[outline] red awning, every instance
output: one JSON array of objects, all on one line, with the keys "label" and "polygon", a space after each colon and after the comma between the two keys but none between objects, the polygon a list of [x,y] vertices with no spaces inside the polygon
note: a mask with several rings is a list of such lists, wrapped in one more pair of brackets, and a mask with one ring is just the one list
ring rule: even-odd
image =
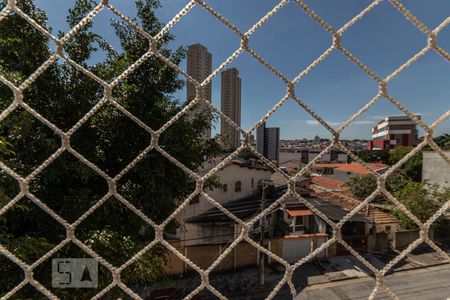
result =
[{"label": "red awning", "polygon": [[314,215],[314,214],[311,210],[305,209],[301,209],[303,210],[287,210],[288,214],[293,217],[298,216],[303,216]]}]

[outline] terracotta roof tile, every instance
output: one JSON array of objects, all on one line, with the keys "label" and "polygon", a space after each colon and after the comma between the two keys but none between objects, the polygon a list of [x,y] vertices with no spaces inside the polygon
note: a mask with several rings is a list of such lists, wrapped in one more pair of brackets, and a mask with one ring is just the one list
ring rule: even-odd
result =
[{"label": "terracotta roof tile", "polygon": [[[368,169],[364,166],[362,164],[356,163],[345,164],[341,163],[335,163],[337,164],[329,163],[318,163],[320,164],[315,164],[314,163],[313,168],[331,168],[342,171],[355,173],[360,174],[368,174]],[[386,169],[387,167],[386,165],[378,164],[368,164],[369,167],[375,171],[380,171]]]},{"label": "terracotta roof tile", "polygon": [[343,186],[344,182],[338,180],[320,176],[313,176],[311,179],[311,183],[314,184],[318,185],[331,189],[341,189]]},{"label": "terracotta roof tile", "polygon": [[[362,202],[358,199],[348,196],[349,193],[335,192],[315,191],[314,196],[318,198],[329,202],[333,204],[338,205],[349,210],[352,210]],[[364,215],[368,218],[375,221],[376,224],[382,224],[399,223],[399,220],[395,217],[384,211],[378,208],[374,207],[370,205],[365,205],[359,212]]]},{"label": "terracotta roof tile", "polygon": [[289,159],[291,160],[287,160],[280,163],[281,164],[288,163],[286,162],[291,162],[299,164],[302,163],[298,160],[294,159]]}]

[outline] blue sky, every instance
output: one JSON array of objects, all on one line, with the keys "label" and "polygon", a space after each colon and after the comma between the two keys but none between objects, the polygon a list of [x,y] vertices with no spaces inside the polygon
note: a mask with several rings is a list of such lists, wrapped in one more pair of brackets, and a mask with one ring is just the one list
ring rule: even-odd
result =
[{"label": "blue sky", "polygon": [[[426,45],[427,38],[388,2],[384,1],[375,8],[364,18],[344,33],[342,44],[377,74],[382,77],[386,77]],[[296,94],[329,123],[336,128],[377,94],[377,83],[367,75],[339,51],[333,51],[331,55],[296,85]],[[288,78],[292,79],[331,45],[331,35],[293,3],[289,3],[252,35],[249,45]],[[414,113],[420,113],[424,121],[430,124],[450,108],[450,64],[432,50],[391,82],[389,88],[390,94],[401,102]],[[239,68],[242,81],[242,127],[247,130],[285,95],[285,86],[275,75],[251,56],[245,52],[228,66]],[[206,46],[213,55],[213,68],[217,67],[239,47],[240,41],[238,36],[200,6],[196,6],[169,31],[177,37],[168,45],[171,49],[199,42]],[[322,137],[330,137],[329,133],[294,101],[288,100],[267,122],[267,126],[281,127],[281,137],[286,139],[311,138],[317,134]],[[247,30],[279,2],[270,0],[209,0],[208,3],[243,31]],[[336,29],[340,27],[372,2],[365,0],[304,0],[306,4]],[[371,128],[382,116],[402,113],[385,99],[381,99],[344,131],[343,138],[369,138]],[[450,15],[450,0],[403,0],[402,3],[430,28],[434,28]],[[36,0],[37,5],[48,12],[49,22],[54,31],[61,30],[67,32],[68,28],[65,23],[66,9],[73,5],[74,0]],[[114,46],[120,48],[108,21],[115,16],[110,11],[104,11],[94,19],[94,31],[100,34]],[[188,2],[179,0],[161,0],[162,6],[156,13],[162,22],[168,22]],[[111,0],[110,2],[128,16],[135,16],[134,1]],[[450,25],[439,36],[439,44],[450,53]],[[213,80],[213,103],[220,108],[220,75]],[[438,126],[435,135],[450,133],[450,119]],[[173,95],[184,101],[186,91],[182,90]],[[102,59],[104,53],[97,53],[93,61]],[[185,70],[186,64],[184,60],[180,66]]]}]

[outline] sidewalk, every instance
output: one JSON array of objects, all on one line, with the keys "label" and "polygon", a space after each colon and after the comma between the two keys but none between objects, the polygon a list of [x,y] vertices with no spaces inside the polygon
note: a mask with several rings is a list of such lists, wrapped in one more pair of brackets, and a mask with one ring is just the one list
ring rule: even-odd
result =
[{"label": "sidewalk", "polygon": [[[450,291],[450,287],[448,284],[448,278],[450,278],[450,266],[448,264],[437,266],[417,269],[409,271],[394,273],[385,277],[384,283],[399,299],[418,300],[426,300],[449,299]],[[367,299],[372,292],[374,287],[373,278],[366,277],[364,278],[356,279],[311,286],[301,291],[295,300],[331,300],[354,299]],[[390,300],[391,298],[383,292],[378,292],[376,299]],[[282,300],[292,299],[286,290],[284,292]]]},{"label": "sidewalk", "polygon": [[[294,282],[305,280],[301,278],[307,277],[307,286],[344,280],[367,277],[373,275],[373,272],[369,269],[353,255],[347,255],[345,256],[339,256],[331,258],[325,261],[312,262],[308,267],[304,268],[294,274]],[[416,249],[392,268],[389,273],[399,272],[404,271],[440,265],[448,263],[449,262],[436,253],[432,252],[428,249]],[[392,251],[391,252],[379,254],[366,254],[362,256],[377,269],[381,269],[402,252]],[[318,270],[315,272],[311,272],[311,276],[308,276],[307,270],[314,269]]]},{"label": "sidewalk", "polygon": [[[293,274],[293,282],[297,290],[302,290],[308,287],[315,288],[320,288],[320,286],[353,279],[367,279],[373,273],[353,255],[346,255],[333,257],[327,260],[307,262],[299,267]],[[285,271],[282,265],[273,264],[265,267],[265,282],[264,286],[260,287],[258,281],[258,266],[244,268],[237,270],[220,271],[216,273],[212,273],[210,277],[210,282],[213,286],[230,299],[264,299],[278,283],[283,276]],[[429,248],[420,248],[415,250],[393,267],[390,273],[399,274],[404,271],[420,269],[446,264],[449,263],[434,252],[431,252]],[[173,281],[169,284],[171,288],[176,288],[179,292],[182,298],[196,287],[200,285],[201,281],[199,274],[192,273],[184,278]],[[397,256],[400,252],[391,251],[386,253],[376,254],[364,254],[363,257],[376,268],[380,270],[388,263]],[[207,299],[214,298],[206,291],[202,291],[200,294],[202,298]]]}]

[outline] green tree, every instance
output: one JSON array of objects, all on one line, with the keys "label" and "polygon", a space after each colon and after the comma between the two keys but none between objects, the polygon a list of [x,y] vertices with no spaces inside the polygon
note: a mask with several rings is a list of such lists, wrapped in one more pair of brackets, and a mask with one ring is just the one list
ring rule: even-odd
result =
[{"label": "green tree", "polygon": [[243,159],[245,160],[252,159],[256,159],[256,160],[260,158],[255,154],[249,150],[248,149],[244,149],[244,150],[240,152],[238,156]]},{"label": "green tree", "polygon": [[[434,215],[435,212],[447,202],[450,197],[450,189],[440,189],[436,186],[427,186],[423,183],[413,182],[408,182],[403,188],[395,193],[396,198],[405,205],[420,221],[424,222]],[[418,227],[404,212],[397,208],[394,208],[393,212],[399,219],[402,226],[406,229],[417,229]],[[443,215],[432,225],[436,228],[444,226],[448,226],[449,222]]]},{"label": "green tree", "polygon": [[349,188],[349,191],[358,198],[362,200],[366,198],[374,192],[377,186],[377,182],[375,177],[373,175],[367,174],[369,175],[360,175],[352,177],[347,180],[344,185]]},{"label": "green tree", "polygon": [[[414,181],[419,182],[422,180],[422,168],[423,158],[422,151],[435,151],[428,145],[423,148],[423,149],[413,156],[406,162],[401,166],[400,171],[407,177]],[[397,146],[389,153],[389,157],[388,162],[391,165],[395,164],[411,151],[415,148],[411,147],[403,146]],[[444,134],[440,136],[433,139],[436,144],[443,150],[450,150],[450,134]]]},{"label": "green tree", "polygon": [[[360,175],[352,177],[345,183],[345,185],[353,195],[362,200],[366,199],[369,196],[376,190],[377,186],[377,182],[376,177],[370,174]],[[389,192],[394,193],[402,189],[405,185],[411,181],[410,179],[406,177],[401,173],[394,173],[387,178],[386,184],[386,188]]]},{"label": "green tree", "polygon": [[385,150],[361,150],[354,153],[362,160],[367,163],[381,162],[385,163],[388,161],[389,155],[389,151]]},{"label": "green tree", "polygon": [[[72,135],[71,146],[110,176],[115,176],[150,145],[151,136],[116,108],[108,104],[97,111]],[[62,60],[51,65],[24,93],[24,101],[64,131],[69,129],[103,97],[103,87]],[[159,224],[194,190],[195,184],[185,173],[157,152],[153,150],[118,182],[117,190],[123,197]],[[104,179],[68,152],[64,152],[35,178],[30,186],[30,191],[69,223],[74,221],[106,194],[108,186]],[[151,56],[113,90],[113,98],[148,126],[157,130],[182,109],[170,95],[182,87],[183,83],[178,74],[157,57]],[[154,230],[112,196],[77,227],[76,235],[117,267],[154,238]],[[71,38],[64,46],[65,53],[81,65],[106,81],[111,81],[142,56],[148,49],[148,41],[123,21],[111,21],[112,25],[123,49],[122,53],[114,52],[101,37],[92,32],[91,22]],[[23,198],[1,220],[2,244],[26,262],[32,262],[62,240],[65,235],[64,229],[27,198]],[[0,135],[5,136],[15,152],[3,154],[2,161],[20,174],[26,176],[61,146],[60,137],[23,109],[17,109],[0,126]],[[17,84],[23,81],[51,55],[48,39],[17,15],[11,14],[0,23],[0,74]],[[183,116],[161,135],[159,143],[162,148],[192,170],[198,169],[204,161],[216,155],[220,149],[215,139],[205,141],[201,134],[208,125],[208,116],[199,116],[192,119]],[[157,249],[125,270],[131,284],[160,280],[164,260],[162,252]],[[137,13],[135,20],[151,35],[158,33],[162,27],[154,13],[160,1],[148,0],[136,0]],[[97,3],[92,0],[77,0],[66,19],[70,27],[75,26]],[[31,0],[18,0],[18,6],[42,26],[50,31],[45,13],[37,8]],[[7,258],[0,263],[0,291],[9,291],[14,280],[11,271],[17,269]],[[175,64],[180,62],[186,52],[181,48],[173,52],[164,46],[175,37],[167,34],[160,41],[158,50]],[[17,183],[2,171],[0,187],[4,192],[2,206],[18,193]],[[3,110],[12,102],[11,90],[0,84],[0,102]],[[98,48],[107,52],[105,61],[89,65],[92,55]],[[60,250],[65,256],[76,251],[74,246]],[[6,0],[0,0],[0,8],[6,4]],[[77,298],[87,298],[86,293]]]},{"label": "green tree", "polygon": [[[421,181],[422,165],[422,152],[421,151],[413,156],[406,162],[401,166],[400,171],[407,177],[414,181],[419,182]],[[389,161],[388,159],[390,165],[394,165],[415,148],[408,146],[396,146],[389,154]]]},{"label": "green tree", "polygon": [[[395,173],[388,178],[386,185],[386,189],[390,192],[412,212],[416,216],[423,222],[429,219],[443,204],[447,202],[450,197],[450,189],[440,189],[436,186],[429,186],[424,183],[414,181],[405,176],[401,173]],[[371,174],[367,175],[356,176],[349,179],[345,184],[354,195],[360,199],[363,200],[373,193],[377,187],[376,178]],[[402,226],[406,229],[416,229],[417,225],[405,214],[395,206],[391,211],[392,214],[399,218]],[[448,220],[441,216],[433,226],[439,229],[449,225]]]},{"label": "green tree", "polygon": [[444,134],[438,137],[434,138],[435,143],[443,150],[450,150],[450,134]]},{"label": "green tree", "polygon": [[394,149],[389,152],[388,164],[393,165],[399,161],[405,156],[412,150],[413,150],[413,147],[407,146],[396,146]]}]

